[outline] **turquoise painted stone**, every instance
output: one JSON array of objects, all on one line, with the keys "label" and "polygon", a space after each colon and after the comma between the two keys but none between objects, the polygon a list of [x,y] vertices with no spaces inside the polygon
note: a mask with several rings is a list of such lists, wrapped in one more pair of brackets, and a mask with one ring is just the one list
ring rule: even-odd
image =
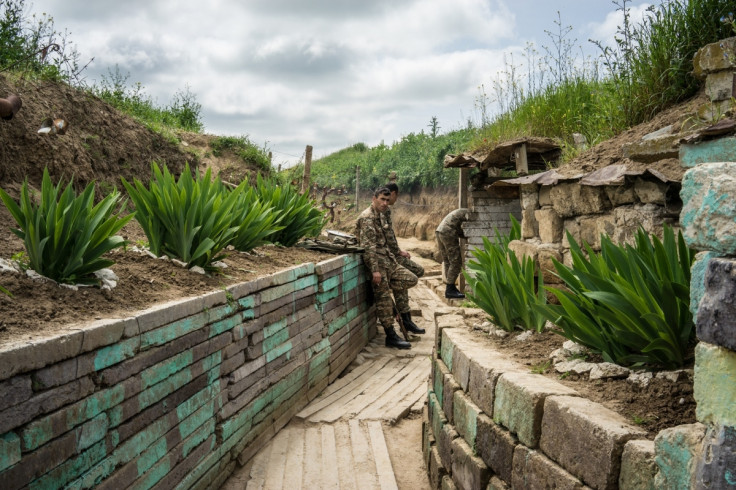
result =
[{"label": "turquoise painted stone", "polygon": [[679,159],[682,166],[686,168],[692,168],[699,164],[715,162],[731,162],[736,161],[736,138],[731,137],[690,144],[681,144],[679,150]]},{"label": "turquoise painted stone", "polygon": [[736,254],[736,201],[736,162],[719,162],[702,164],[686,172],[683,178],[680,194],[684,205],[681,214],[680,220],[685,240],[690,247],[700,250],[708,250],[727,255]]}]

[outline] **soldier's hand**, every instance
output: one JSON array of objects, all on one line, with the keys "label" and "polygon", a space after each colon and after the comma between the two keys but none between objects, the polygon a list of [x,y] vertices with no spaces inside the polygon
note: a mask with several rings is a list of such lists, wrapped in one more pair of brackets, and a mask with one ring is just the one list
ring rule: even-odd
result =
[{"label": "soldier's hand", "polygon": [[404,257],[408,259],[411,258],[411,254],[409,252],[405,251],[401,251],[400,250],[399,255]]},{"label": "soldier's hand", "polygon": [[377,285],[380,284],[382,277],[381,273],[379,272],[373,272],[372,277],[373,283]]}]

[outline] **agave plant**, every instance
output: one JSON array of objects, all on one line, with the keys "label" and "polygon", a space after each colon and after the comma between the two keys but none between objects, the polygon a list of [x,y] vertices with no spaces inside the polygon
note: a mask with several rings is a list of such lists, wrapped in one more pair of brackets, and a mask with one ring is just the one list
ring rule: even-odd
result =
[{"label": "agave plant", "polygon": [[261,201],[253,188],[241,189],[234,209],[233,218],[233,226],[237,228],[232,244],[235,249],[241,251],[247,251],[269,242],[271,236],[283,229],[283,226],[277,224],[278,217],[267,204]]},{"label": "agave plant", "polygon": [[73,190],[71,180],[62,191],[62,181],[53,186],[47,169],[44,170],[39,204],[31,199],[27,179],[23,182],[19,203],[15,202],[6,192],[0,189],[0,197],[20,228],[11,230],[24,242],[30,268],[42,275],[61,283],[84,284],[95,284],[99,282],[93,273],[111,265],[115,262],[101,257],[106,253],[125,244],[125,240],[115,234],[133,217],[133,213],[121,218],[122,210],[115,215],[114,210],[119,200],[120,194],[115,190],[95,205],[94,201],[95,187],[91,182],[78,197]]},{"label": "agave plant", "polygon": [[272,208],[276,217],[274,222],[283,228],[269,237],[271,241],[287,247],[293,246],[297,241],[306,236],[318,236],[327,220],[324,211],[317,208],[315,202],[309,197],[308,193],[300,194],[296,189],[289,185],[280,185],[274,180],[264,179],[259,175],[257,183],[257,190],[261,200],[264,204]]},{"label": "agave plant", "polygon": [[549,305],[541,310],[548,319],[560,327],[562,335],[601,353],[606,360],[626,365],[652,365],[670,368],[681,366],[685,363],[694,332],[692,315],[689,308],[690,294],[690,270],[696,252],[687,247],[681,233],[676,238],[672,229],[665,225],[662,242],[639,228],[634,245],[614,245],[608,236],[601,235],[601,254],[597,254],[585,243],[585,253],[568,233],[573,261],[572,269],[556,261],[555,268],[569,290],[548,289],[560,300],[560,305]]},{"label": "agave plant", "polygon": [[155,162],[152,166],[153,178],[147,188],[137,179],[131,184],[121,179],[136,208],[136,218],[147,237],[151,251],[157,255],[165,255],[186,262],[188,267],[199,266],[212,271],[211,263],[226,256],[222,251],[235,237],[237,226],[233,226],[233,215],[238,198],[246,183],[244,183],[231,193],[222,184],[218,178],[212,179],[209,168],[203,177],[193,178],[188,163],[177,181],[165,166],[162,171]]},{"label": "agave plant", "polygon": [[507,331],[512,331],[517,328],[541,331],[545,323],[545,317],[532,305],[545,305],[546,301],[543,285],[543,278],[541,274],[535,275],[536,265],[531,257],[519,259],[513,251],[508,248],[509,242],[520,238],[520,226],[518,221],[511,215],[512,227],[509,235],[503,235],[496,229],[496,239],[495,244],[483,236],[484,247],[473,251],[474,260],[468,261],[467,270],[463,272],[472,292],[468,292],[467,296],[489,315],[494,324]]}]

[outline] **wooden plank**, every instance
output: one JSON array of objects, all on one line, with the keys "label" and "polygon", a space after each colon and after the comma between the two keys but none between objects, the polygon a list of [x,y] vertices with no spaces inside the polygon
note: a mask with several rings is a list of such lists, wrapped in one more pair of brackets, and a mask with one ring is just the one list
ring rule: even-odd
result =
[{"label": "wooden plank", "polygon": [[397,421],[405,417],[409,413],[413,411],[417,412],[421,411],[424,401],[427,396],[427,389],[428,389],[426,380],[419,380],[419,383],[412,393],[407,394],[399,403],[396,403],[394,407],[387,407],[386,415],[390,421]]},{"label": "wooden plank", "polygon": [[337,452],[334,428],[332,425],[325,424],[321,426],[321,458],[320,463],[321,485],[313,488],[328,489],[340,489],[339,473],[337,462]]},{"label": "wooden plank", "polygon": [[358,420],[352,418],[349,422],[351,447],[355,464],[354,469],[356,479],[361,489],[374,489],[379,490],[375,464],[372,453],[370,444]]},{"label": "wooden plank", "polygon": [[350,439],[350,431],[347,423],[341,422],[334,425],[335,444],[337,459],[336,458],[339,477],[339,487],[341,490],[348,489],[358,489],[354,471],[355,463],[352,454]]},{"label": "wooden plank", "polygon": [[262,490],[265,482],[266,469],[270,455],[270,446],[267,446],[257,454],[252,460],[252,465],[250,470],[248,482],[246,486],[246,490]]},{"label": "wooden plank", "polygon": [[284,469],[284,479],[283,488],[290,490],[302,490],[302,478],[304,471],[305,447],[305,428],[301,426],[292,425],[290,427],[290,432],[286,462]]},{"label": "wooden plank", "polygon": [[379,482],[381,490],[397,490],[398,487],[385,440],[381,423],[380,421],[368,421],[367,425]]},{"label": "wooden plank", "polygon": [[284,470],[290,433],[290,429],[288,428],[279,432],[275,437],[271,443],[271,449],[265,472],[265,477],[264,488],[271,489],[278,489],[283,488]]},{"label": "wooden plank", "polygon": [[387,413],[397,402],[402,400],[403,394],[413,392],[421,378],[426,384],[426,378],[429,374],[430,370],[429,360],[423,357],[419,357],[414,359],[404,370],[401,374],[400,380],[390,386],[368,406],[358,414],[358,418],[371,419],[376,419],[387,418]]},{"label": "wooden plank", "polygon": [[527,143],[522,143],[514,148],[514,153],[515,157],[516,167],[517,174],[521,176],[528,174],[528,164],[527,147]]},{"label": "wooden plank", "polygon": [[326,488],[322,479],[322,444],[320,427],[315,426],[306,428],[305,439],[305,455],[303,481],[303,487],[307,489],[313,489]]}]

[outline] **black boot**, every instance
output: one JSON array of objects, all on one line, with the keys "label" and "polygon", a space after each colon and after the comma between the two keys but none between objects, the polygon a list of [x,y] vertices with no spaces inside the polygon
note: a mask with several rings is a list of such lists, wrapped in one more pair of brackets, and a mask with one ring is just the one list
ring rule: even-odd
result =
[{"label": "black boot", "polygon": [[446,286],[445,297],[449,299],[461,299],[465,298],[465,295],[458,290],[454,284],[447,284]]},{"label": "black boot", "polygon": [[392,347],[400,349],[410,349],[412,344],[400,338],[396,333],[393,327],[383,327],[386,335],[385,345],[388,347]]},{"label": "black boot", "polygon": [[422,334],[426,333],[426,330],[418,327],[411,319],[411,312],[403,313],[402,312],[401,317],[403,324],[407,331],[413,333],[418,334]]}]

